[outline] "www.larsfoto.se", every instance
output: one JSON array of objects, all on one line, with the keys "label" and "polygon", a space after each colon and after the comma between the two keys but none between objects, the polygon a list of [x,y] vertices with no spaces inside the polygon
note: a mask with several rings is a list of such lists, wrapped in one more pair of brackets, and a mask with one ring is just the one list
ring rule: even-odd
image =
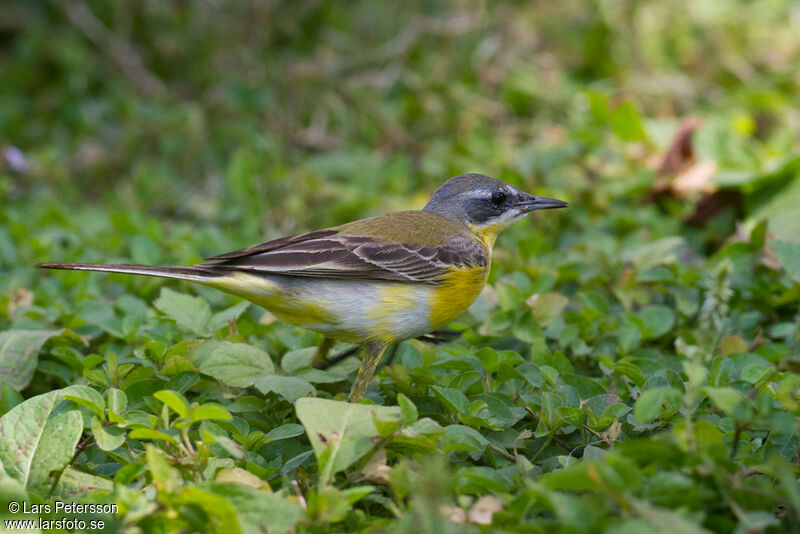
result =
[{"label": "www.larsfoto.se", "polygon": [[6,530],[53,529],[68,529],[99,530],[105,527],[103,520],[93,520],[87,521],[79,519],[70,519],[66,518],[56,519],[46,519],[41,517],[34,519],[14,519],[4,520],[4,526]]}]

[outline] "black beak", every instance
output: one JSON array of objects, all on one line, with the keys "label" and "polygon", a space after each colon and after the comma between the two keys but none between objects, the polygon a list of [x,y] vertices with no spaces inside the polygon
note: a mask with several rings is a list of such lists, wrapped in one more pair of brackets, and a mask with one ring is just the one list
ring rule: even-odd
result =
[{"label": "black beak", "polygon": [[549,198],[539,197],[532,195],[526,195],[528,196],[516,204],[517,207],[521,208],[527,212],[544,209],[550,209],[563,208],[568,206],[568,203],[560,200]]}]

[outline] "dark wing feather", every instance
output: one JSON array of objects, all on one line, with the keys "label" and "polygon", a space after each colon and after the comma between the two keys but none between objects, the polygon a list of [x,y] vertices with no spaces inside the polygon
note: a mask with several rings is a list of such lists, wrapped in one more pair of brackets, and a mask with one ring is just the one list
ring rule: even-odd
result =
[{"label": "dark wing feather", "polygon": [[452,268],[472,266],[484,267],[488,264],[485,250],[479,243],[462,235],[455,236],[441,246],[417,246],[382,242],[367,236],[338,234],[335,230],[323,230],[299,236],[274,241],[239,251],[211,258],[222,260],[217,263],[202,265],[213,270],[234,270],[246,272],[343,279],[389,280],[395,281],[432,283],[440,280]]},{"label": "dark wing feather", "polygon": [[212,257],[206,258],[207,261],[212,260],[222,260],[240,258],[262,252],[278,249],[285,246],[305,241],[309,241],[320,238],[336,234],[339,232],[334,229],[326,229],[297,235],[280,238],[243,249],[222,254]]}]

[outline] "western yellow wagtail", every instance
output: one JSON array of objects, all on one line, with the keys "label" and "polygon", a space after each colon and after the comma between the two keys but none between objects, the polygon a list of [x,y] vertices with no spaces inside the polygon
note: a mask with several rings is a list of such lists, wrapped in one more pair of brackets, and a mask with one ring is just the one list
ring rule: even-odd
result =
[{"label": "western yellow wagtail", "polygon": [[479,174],[466,174],[454,177],[438,188],[423,210],[391,213],[299,235],[282,238],[210,258],[204,263],[187,267],[69,263],[44,263],[37,266],[45,268],[115,272],[181,279],[199,283],[242,297],[270,311],[281,321],[320,332],[326,336],[316,356],[323,358],[335,340],[361,345],[362,363],[349,396],[349,402],[358,402],[369,384],[384,350],[392,344],[437,330],[461,315],[480,294],[488,277],[493,246],[498,232],[516,222],[533,210],[567,207],[564,201],[530,195],[499,180]]}]

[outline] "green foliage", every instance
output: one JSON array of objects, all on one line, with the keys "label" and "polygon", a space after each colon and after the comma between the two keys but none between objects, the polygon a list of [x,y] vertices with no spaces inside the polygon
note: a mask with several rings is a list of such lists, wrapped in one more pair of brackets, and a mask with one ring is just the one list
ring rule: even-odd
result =
[{"label": "green foliage", "polygon": [[773,246],[778,256],[779,261],[786,271],[796,280],[800,280],[800,243],[795,243],[780,241],[774,241]]},{"label": "green foliage", "polygon": [[298,418],[304,427],[316,455],[320,471],[319,483],[323,486],[329,483],[333,475],[346,469],[374,448],[376,438],[390,434],[401,426],[400,412],[397,408],[351,404],[316,398],[299,398],[295,405]]},{"label": "green foliage", "polygon": [[4,467],[6,475],[17,482],[20,487],[35,495],[50,496],[54,483],[50,473],[62,471],[69,463],[81,434],[81,417],[78,410],[70,410],[54,413],[54,409],[60,400],[59,392],[55,391],[32,398],[13,408],[0,419],[0,461]]},{"label": "green foliage", "polygon": [[[435,2],[422,4],[269,2],[97,2],[7,2],[0,5],[0,330],[0,515],[5,520],[9,502],[44,503],[57,498],[119,505],[119,514],[101,516],[113,532],[515,532],[524,533],[800,532],[800,207],[800,41],[790,2],[503,2],[481,7]],[[118,275],[40,272],[31,266],[43,260],[183,264],[260,241],[392,210],[420,208],[444,178],[470,171],[489,173],[533,192],[570,201],[569,210],[534,215],[503,233],[495,247],[492,273],[482,297],[454,325],[461,337],[439,346],[407,341],[377,374],[362,406],[344,403],[359,362],[351,357],[324,371],[310,366],[320,335],[282,324],[256,306],[187,283]],[[684,144],[672,142],[689,115],[704,121]]]},{"label": "green foliage", "polygon": [[50,338],[61,333],[57,331],[34,330],[11,330],[0,333],[0,378],[4,384],[16,390],[20,390],[28,386],[36,369],[38,354],[45,342]]}]

